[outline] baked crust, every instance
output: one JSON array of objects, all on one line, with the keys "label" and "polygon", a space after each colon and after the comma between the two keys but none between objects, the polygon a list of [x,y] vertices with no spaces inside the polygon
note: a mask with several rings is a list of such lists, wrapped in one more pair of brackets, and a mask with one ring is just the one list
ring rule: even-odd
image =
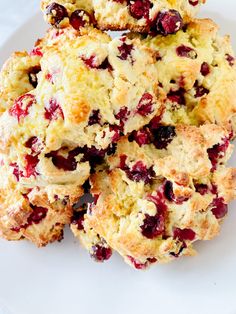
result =
[{"label": "baked crust", "polygon": [[[158,145],[163,142],[164,130],[162,125],[162,137],[154,137],[161,133],[159,126],[156,130],[145,128],[146,134],[153,133],[152,142],[141,145],[131,136],[122,138],[118,143],[115,155],[107,158],[107,164],[97,168],[95,173],[90,177],[91,192],[95,200],[88,208],[83,217],[83,227],[75,220],[71,227],[74,234],[92,255],[97,243],[103,239],[104,243],[123,256],[126,262],[139,269],[145,268],[155,262],[164,263],[171,261],[180,256],[194,255],[195,251],[193,247],[194,242],[201,240],[211,240],[219,234],[221,223],[227,211],[227,204],[236,197],[236,190],[235,169],[224,167],[232,152],[233,147],[227,139],[227,132],[219,126],[213,125],[205,125],[201,127],[177,125],[174,130],[174,134],[165,147],[161,149]],[[164,227],[160,224],[164,218]],[[168,127],[164,127],[166,132]]]},{"label": "baked crust", "polygon": [[70,19],[73,13],[77,10],[83,10],[93,16],[93,23],[99,28],[103,30],[130,30],[140,32],[150,32],[151,26],[159,14],[171,10],[176,10],[180,15],[184,23],[189,22],[197,13],[200,7],[206,0],[199,0],[197,4],[193,5],[187,0],[170,1],[154,0],[143,2],[143,8],[148,3],[149,8],[144,9],[138,8],[141,12],[141,16],[136,16],[131,13],[130,5],[125,1],[101,0],[91,0],[87,1],[77,0],[76,1],[72,0],[41,0],[41,8],[44,13],[45,18],[48,23],[55,25],[55,20],[52,15],[48,11],[48,7],[54,3],[61,5],[66,9],[67,14],[56,23],[56,27],[67,27],[70,23]]}]

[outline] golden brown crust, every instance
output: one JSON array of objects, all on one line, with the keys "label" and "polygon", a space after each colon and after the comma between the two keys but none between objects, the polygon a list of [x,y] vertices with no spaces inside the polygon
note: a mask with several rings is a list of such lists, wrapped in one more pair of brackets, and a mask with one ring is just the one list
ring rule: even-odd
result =
[{"label": "golden brown crust", "polygon": [[[121,254],[128,263],[137,268],[144,268],[155,262],[164,263],[183,255],[194,255],[193,243],[198,240],[210,240],[218,235],[222,219],[226,214],[228,203],[236,197],[235,190],[236,184],[235,180],[236,170],[224,166],[230,155],[232,148],[227,139],[227,131],[216,125],[205,125],[199,128],[192,126],[183,126],[179,125],[175,129],[162,126],[154,130],[150,129],[144,129],[147,133],[160,134],[160,130],[167,132],[172,132],[173,137],[164,148],[157,148],[159,144],[156,140],[162,141],[163,137],[153,139],[153,143],[140,145],[129,136],[129,140],[124,137],[119,141],[115,155],[107,158],[107,164],[103,167],[98,167],[96,172],[90,177],[91,191],[95,199],[94,203],[88,207],[88,211],[84,214],[83,228],[76,228],[76,224],[72,224],[72,231],[81,241],[84,246],[93,254],[95,242],[101,239],[114,250]],[[161,222],[164,216],[165,228],[161,229]],[[222,151],[217,156],[220,146]],[[148,172],[152,179],[148,179]]]}]

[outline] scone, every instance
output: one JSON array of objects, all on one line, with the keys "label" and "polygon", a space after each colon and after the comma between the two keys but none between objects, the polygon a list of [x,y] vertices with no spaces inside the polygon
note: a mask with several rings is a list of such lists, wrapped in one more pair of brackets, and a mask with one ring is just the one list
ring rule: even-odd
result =
[{"label": "scone", "polygon": [[129,264],[138,269],[143,269],[154,263],[163,263],[171,261],[181,256],[190,256],[195,254],[193,243],[199,240],[209,240],[218,235],[221,223],[228,210],[227,204],[236,197],[236,169],[226,168],[225,163],[230,156],[233,148],[229,141],[227,132],[219,126],[213,125],[204,125],[199,128],[194,126],[157,126],[151,123],[150,126],[121,139],[118,143],[115,155],[107,158],[107,163],[97,168],[90,181],[94,202],[75,212],[71,227],[74,234],[82,243],[96,260],[103,261],[109,258],[113,250],[117,251]]},{"label": "scone", "polygon": [[197,13],[201,5],[205,0],[157,0],[90,0],[86,1],[82,0],[42,0],[41,7],[47,21],[58,28],[68,26],[70,23],[76,30],[87,24],[93,23],[103,30],[124,30],[128,29],[140,32],[150,32],[159,33],[163,35],[173,34],[183,27],[185,23],[190,21]]},{"label": "scone", "polygon": [[194,125],[200,125],[206,123],[215,123],[226,128],[231,136],[236,136],[236,69],[235,60],[230,41],[229,36],[221,37],[218,33],[218,28],[216,24],[208,19],[197,19],[190,22],[184,29],[179,31],[176,35],[165,36],[146,37],[135,34],[130,36],[136,38],[136,37],[143,38],[143,43],[148,47],[155,50],[159,57],[157,59],[156,68],[159,75],[159,83],[163,88],[167,96],[165,111],[163,112],[162,123],[167,124],[175,125],[179,123]]},{"label": "scone", "polygon": [[[54,217],[48,220],[67,222],[60,213],[56,216],[57,211],[56,206],[59,202],[58,212],[65,211],[66,220],[70,215],[71,207],[78,200],[82,193],[82,187],[88,178],[95,165],[102,161],[105,154],[112,154],[116,143],[121,135],[138,129],[150,121],[155,115],[159,115],[163,108],[163,95],[159,90],[155,78],[156,73],[154,63],[155,56],[137,40],[129,40],[125,36],[113,40],[107,35],[95,29],[85,30],[82,34],[70,28],[59,31],[52,29],[42,41],[38,43],[38,50],[42,45],[40,63],[40,71],[37,75],[37,84],[36,88],[16,98],[12,105],[5,109],[0,118],[0,149],[6,170],[0,180],[1,201],[0,208],[0,222],[2,235],[9,239],[18,238],[22,235],[39,245],[43,245],[53,240],[50,235],[42,241],[40,234],[41,230],[36,230],[34,235],[28,235],[29,228],[24,232],[28,219],[26,214],[26,221],[18,223],[17,218],[12,220],[12,213],[11,208],[14,204],[11,200],[14,193],[19,195],[19,204],[24,201],[25,196],[29,194],[30,201],[25,200],[26,204],[16,208],[17,216],[19,212],[30,214],[31,205],[41,207],[43,202],[48,210],[52,210]],[[47,227],[51,230],[50,224],[45,220]]]}]

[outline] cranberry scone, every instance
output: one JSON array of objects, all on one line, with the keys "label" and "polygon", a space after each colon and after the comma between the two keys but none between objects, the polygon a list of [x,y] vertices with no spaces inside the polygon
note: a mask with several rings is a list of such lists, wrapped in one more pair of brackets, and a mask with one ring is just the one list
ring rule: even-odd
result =
[{"label": "cranberry scone", "polygon": [[[61,232],[63,226],[71,215],[72,206],[82,196],[82,187],[88,178],[94,166],[100,162],[106,154],[112,154],[116,143],[122,134],[126,134],[147,124],[155,115],[159,116],[163,108],[164,96],[156,84],[155,56],[152,52],[141,44],[139,39],[130,40],[124,36],[113,40],[107,35],[95,29],[85,30],[79,33],[72,28],[58,31],[54,29],[50,30],[44,39],[38,42],[37,53],[41,52],[40,63],[40,71],[37,75],[37,87],[18,97],[2,114],[0,118],[0,149],[3,161],[2,166],[6,169],[0,183],[1,196],[0,213],[0,227],[2,236],[8,239],[18,239],[25,237],[40,246],[45,245],[58,237],[54,236],[53,225]],[[41,207],[48,210],[48,215],[38,222],[38,214],[41,218]],[[15,206],[12,198],[15,193],[18,200]],[[32,222],[31,214],[36,216],[36,224]],[[46,233],[45,227],[51,232]]]},{"label": "cranberry scone", "polygon": [[146,37],[135,34],[130,37],[141,37],[144,44],[151,49],[155,50],[158,55],[156,66],[157,72],[160,73],[159,78],[159,83],[163,88],[167,96],[166,104],[162,119],[162,123],[174,125],[179,123],[183,124],[198,125],[206,123],[215,123],[226,128],[231,136],[236,136],[236,67],[234,55],[231,45],[229,36],[221,37],[218,33],[218,26],[212,21],[208,19],[197,19],[190,22],[184,29],[179,31],[176,35],[166,36],[150,36]]},{"label": "cranberry scone", "polygon": [[227,132],[219,126],[213,125],[205,125],[200,127],[190,126],[165,126],[152,124],[137,132],[133,132],[130,136],[121,138],[117,145],[116,153],[112,156],[108,157],[105,164],[97,168],[90,181],[94,202],[74,213],[71,227],[74,234],[88,250],[97,261],[103,261],[109,259],[113,250],[117,251],[130,265],[138,269],[143,269],[154,263],[163,263],[171,261],[181,256],[190,256],[196,254],[192,244],[199,240],[209,240],[218,235],[221,223],[228,210],[228,203],[236,197],[236,169],[226,168],[225,164],[232,152],[233,147],[229,141]]},{"label": "cranberry scone", "polygon": [[45,19],[51,24],[59,28],[67,26],[70,24],[77,30],[82,26],[92,23],[102,30],[124,30],[128,29],[140,32],[150,32],[159,33],[163,35],[174,34],[180,29],[196,15],[200,7],[206,0],[167,0],[90,0],[86,1],[80,0],[42,0],[41,7],[45,15]]}]

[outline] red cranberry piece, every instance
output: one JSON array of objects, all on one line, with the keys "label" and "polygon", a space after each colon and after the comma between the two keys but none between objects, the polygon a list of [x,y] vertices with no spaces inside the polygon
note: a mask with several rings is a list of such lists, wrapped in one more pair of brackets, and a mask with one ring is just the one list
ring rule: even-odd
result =
[{"label": "red cranberry piece", "polygon": [[225,157],[227,149],[228,149],[230,143],[228,139],[226,138],[225,138],[222,144],[217,144],[207,150],[210,161],[211,159],[212,167],[212,171],[216,170],[219,159],[221,159]]},{"label": "red cranberry piece", "polygon": [[53,120],[57,120],[60,116],[63,120],[64,118],[64,114],[60,105],[58,104],[56,99],[52,98],[49,102],[49,106],[47,107],[45,107],[45,119],[52,121]]},{"label": "red cranberry piece", "polygon": [[100,124],[101,118],[100,110],[99,109],[97,110],[93,110],[89,118],[88,125],[90,126],[96,124]]},{"label": "red cranberry piece", "polygon": [[156,116],[150,121],[149,125],[149,129],[153,132],[154,132],[154,130],[158,129],[160,125],[161,117],[163,116],[159,115],[161,116]]},{"label": "red cranberry piece", "polygon": [[207,76],[210,72],[210,67],[208,63],[207,62],[203,62],[201,66],[201,70],[200,71],[203,76]]},{"label": "red cranberry piece", "polygon": [[83,221],[84,223],[84,215],[85,215],[87,211],[85,210],[82,211],[74,212],[71,223],[76,226],[78,230],[84,230]]},{"label": "red cranberry piece", "polygon": [[30,56],[34,56],[43,57],[43,55],[42,48],[40,47],[36,47],[30,52]]},{"label": "red cranberry piece", "polygon": [[178,11],[174,10],[167,10],[169,11],[164,11],[159,13],[157,17],[156,24],[156,28],[159,33],[165,36],[170,34],[174,34],[178,31],[183,27],[183,20],[181,16]]},{"label": "red cranberry piece", "polygon": [[150,143],[150,134],[147,129],[142,129],[144,130],[137,131],[133,131],[131,135],[129,136],[129,140],[132,141],[134,140],[140,147],[142,146]]},{"label": "red cranberry piece", "polygon": [[225,55],[226,59],[231,67],[234,66],[235,60],[236,59],[232,56],[228,54]]},{"label": "red cranberry piece", "polygon": [[148,267],[148,263],[147,262],[143,263],[142,263],[138,261],[134,258],[131,256],[127,256],[127,257],[137,270],[143,270],[147,268]]},{"label": "red cranberry piece", "polygon": [[145,214],[145,218],[141,227],[142,232],[143,236],[144,236],[149,239],[153,239],[163,234],[163,233],[165,229],[165,221],[163,216],[158,214],[154,216],[151,216],[147,214]]},{"label": "red cranberry piece", "polygon": [[182,88],[178,89],[180,90],[174,91],[170,91],[167,96],[167,98],[171,101],[176,103],[180,105],[185,105],[186,103],[184,95],[185,95],[185,90]]},{"label": "red cranberry piece", "polygon": [[204,184],[196,184],[194,185],[195,187],[196,192],[200,193],[202,196],[208,193],[209,191],[208,185]]},{"label": "red cranberry piece", "polygon": [[174,228],[174,239],[179,239],[181,241],[188,241],[186,240],[193,241],[195,239],[196,235],[196,233],[191,229],[186,229]]},{"label": "red cranberry piece", "polygon": [[176,135],[175,128],[174,126],[160,126],[159,128],[153,131],[154,139],[154,144],[157,149],[166,149],[167,147],[172,141]]},{"label": "red cranberry piece", "polygon": [[147,93],[145,93],[140,100],[138,105],[137,108],[137,113],[142,116],[146,116],[152,113],[153,111],[153,96],[151,94]]},{"label": "red cranberry piece", "polygon": [[131,59],[132,64],[133,62],[132,58],[131,53],[133,49],[133,45],[131,44],[126,44],[123,40],[123,43],[118,48],[118,49],[120,53],[121,54],[117,57],[124,61],[128,59],[129,56]]},{"label": "red cranberry piece", "polygon": [[105,260],[109,260],[112,255],[112,249],[108,247],[106,247],[102,245],[99,244],[94,246],[93,245],[92,250],[91,257],[95,259],[98,262],[104,262]]},{"label": "red cranberry piece", "polygon": [[179,57],[184,57],[192,59],[196,59],[197,58],[197,54],[195,50],[193,48],[185,46],[186,45],[182,45],[176,48],[176,52]]},{"label": "red cranberry piece", "polygon": [[[77,162],[75,158],[76,155],[70,152],[67,158],[63,157],[64,156],[59,155],[59,151],[53,151],[45,155],[46,158],[52,158],[52,162],[54,166],[65,171],[72,171],[76,170],[77,166]],[[79,154],[78,152],[77,156]]]},{"label": "red cranberry piece", "polygon": [[225,217],[228,212],[228,205],[224,203],[224,199],[221,197],[219,198],[215,198],[211,204],[212,208],[211,210],[214,215],[217,219],[221,219]]},{"label": "red cranberry piece", "polygon": [[81,10],[77,10],[73,12],[70,18],[70,23],[74,29],[79,30],[79,29],[88,25],[91,24],[92,20],[90,16],[87,11]]},{"label": "red cranberry piece", "polygon": [[42,149],[42,144],[37,137],[34,136],[34,137],[29,138],[28,142],[27,140],[25,144],[26,147],[31,149],[32,153],[37,153],[41,151]]},{"label": "red cranberry piece", "polygon": [[177,204],[181,204],[186,201],[188,200],[188,198],[182,197],[175,198],[177,197],[174,194],[173,187],[173,183],[169,181],[165,181],[167,182],[164,185],[164,194],[167,200],[171,202],[173,202]]},{"label": "red cranberry piece", "polygon": [[98,66],[96,62],[96,56],[92,55],[91,57],[87,58],[83,56],[81,58],[86,65],[91,68],[98,68]]},{"label": "red cranberry piece", "polygon": [[46,217],[48,210],[48,209],[43,207],[39,207],[31,205],[31,207],[33,210],[33,211],[29,218],[28,219],[28,225],[37,224],[38,224]]},{"label": "red cranberry piece", "polygon": [[203,97],[203,96],[208,94],[209,92],[210,91],[206,88],[202,86],[200,86],[198,85],[198,81],[196,81],[194,85],[196,91],[195,96],[196,98]]},{"label": "red cranberry piece", "polygon": [[154,172],[152,167],[148,169],[147,168],[142,162],[143,161],[138,161],[132,168],[132,170],[127,170],[126,173],[128,177],[130,180],[138,182],[142,181],[146,184],[150,183],[155,176],[155,172]]},{"label": "red cranberry piece", "polygon": [[68,17],[68,13],[65,7],[59,4],[54,2],[55,3],[51,3],[48,7],[47,5],[46,11],[46,15],[50,15],[51,19],[50,23],[53,25],[58,26],[63,19],[67,17]]},{"label": "red cranberry piece", "polygon": [[120,139],[121,135],[122,127],[123,126],[111,125],[109,127],[110,132],[114,132],[114,134],[112,138],[112,142],[116,142]]},{"label": "red cranberry piece", "polygon": [[164,217],[165,217],[167,212],[167,207],[165,203],[165,199],[163,194],[164,194],[163,190],[163,186],[158,190],[156,195],[149,195],[147,199],[148,199],[148,201],[152,202],[155,204],[159,217],[160,215]]},{"label": "red cranberry piece", "polygon": [[133,1],[130,1],[129,6],[130,15],[136,19],[139,19],[137,20],[144,18],[149,19],[149,11],[151,6],[149,0],[137,0]]},{"label": "red cranberry piece", "polygon": [[120,163],[119,168],[121,168],[123,170],[129,169],[128,168],[126,165],[127,156],[125,155],[121,155],[120,158]]},{"label": "red cranberry piece", "polygon": [[19,182],[20,177],[24,176],[23,175],[23,171],[20,171],[19,169],[19,165],[18,167],[17,163],[11,163],[10,165],[13,169],[13,174],[18,182]]},{"label": "red cranberry piece", "polygon": [[29,110],[34,103],[35,105],[36,99],[35,101],[35,96],[30,94],[25,94],[17,99],[14,104],[9,110],[9,114],[12,116],[16,117],[18,120],[19,123],[20,119],[25,117],[29,114]]},{"label": "red cranberry piece", "polygon": [[41,68],[37,66],[35,67],[33,67],[30,71],[28,75],[30,84],[35,88],[37,87],[38,83],[37,75],[41,70]]},{"label": "red cranberry piece", "polygon": [[189,0],[190,5],[195,6],[197,6],[199,4],[199,0]]},{"label": "red cranberry piece", "polygon": [[26,173],[25,177],[29,178],[29,177],[33,176],[37,176],[38,174],[36,170],[36,167],[39,162],[39,160],[38,155],[34,156],[30,155],[26,155],[25,157],[26,165],[25,167]]},{"label": "red cranberry piece", "polygon": [[120,120],[120,124],[124,125],[124,121],[125,122],[127,121],[130,114],[130,112],[127,107],[122,107],[119,112],[115,115],[115,118],[118,120]]}]

